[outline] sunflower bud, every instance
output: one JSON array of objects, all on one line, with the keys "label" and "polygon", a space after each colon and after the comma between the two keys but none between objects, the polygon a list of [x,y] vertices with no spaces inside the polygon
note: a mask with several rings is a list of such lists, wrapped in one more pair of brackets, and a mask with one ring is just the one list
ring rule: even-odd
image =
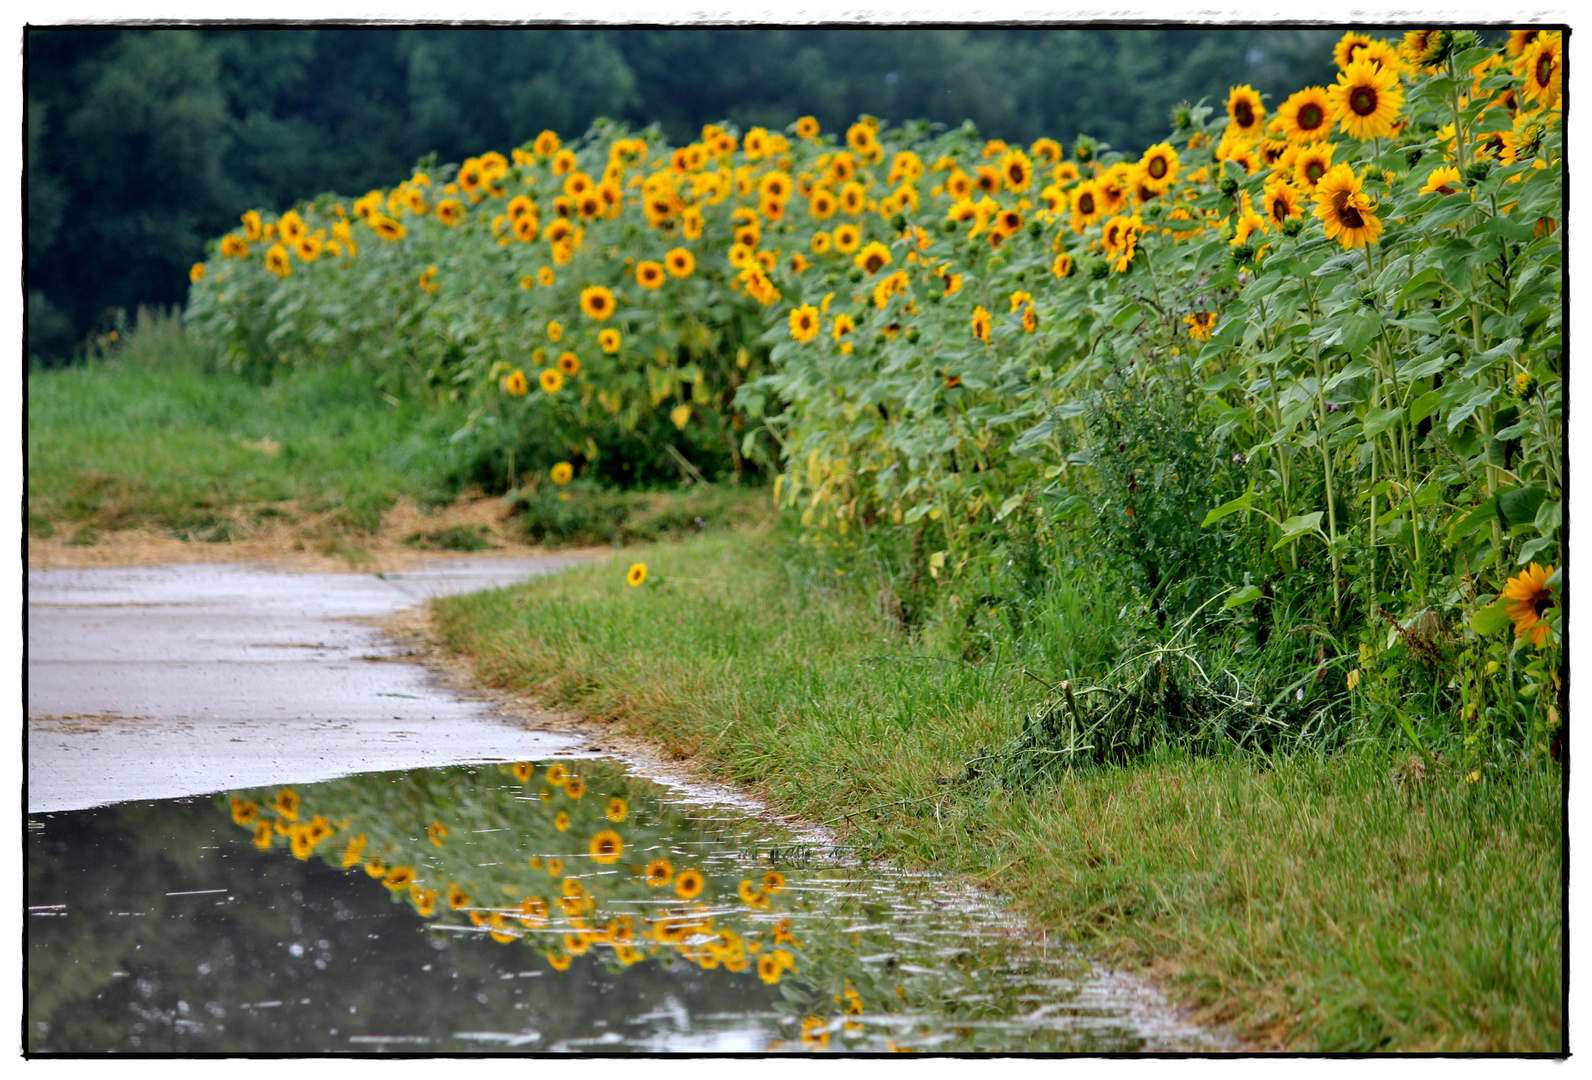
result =
[{"label": "sunflower bud", "polygon": [[1043,231],[1043,226],[1037,219],[1028,221],[1027,228],[1028,234],[1033,238],[1039,238]]},{"label": "sunflower bud", "polygon": [[930,290],[927,297],[928,301],[932,305],[939,305],[943,299],[943,295],[941,292]]},{"label": "sunflower bud", "polygon": [[942,223],[941,230],[945,235],[953,235],[957,232],[958,223],[952,218],[947,217]]},{"label": "sunflower bud", "polygon": [[1074,156],[1079,163],[1090,163],[1094,158],[1098,144],[1096,140],[1086,135],[1079,135],[1074,147]]},{"label": "sunflower bud", "polygon": [[1513,389],[1514,396],[1523,402],[1529,400],[1536,392],[1538,385],[1537,379],[1528,372],[1521,372],[1516,374]]},{"label": "sunflower bud", "polygon": [[1232,248],[1230,252],[1230,257],[1235,264],[1244,265],[1253,261],[1256,253],[1254,245],[1250,241],[1245,242]]},{"label": "sunflower bud", "polygon": [[1283,221],[1281,229],[1285,236],[1292,237],[1298,236],[1304,230],[1305,224],[1303,217],[1289,217]]},{"label": "sunflower bud", "polygon": [[909,343],[916,344],[920,338],[920,333],[918,327],[912,327],[907,331],[906,338]]},{"label": "sunflower bud", "polygon": [[1192,126],[1192,114],[1190,108],[1185,104],[1180,104],[1172,110],[1172,123],[1174,128],[1179,131],[1183,131]]},{"label": "sunflower bud", "polygon": [[1087,265],[1087,270],[1089,277],[1093,280],[1103,280],[1110,274],[1110,265],[1103,260],[1099,259],[1090,259]]},{"label": "sunflower bud", "polygon": [[1413,148],[1406,152],[1405,158],[1408,168],[1414,168],[1422,158],[1424,152],[1419,148]]},{"label": "sunflower bud", "polygon": [[1491,163],[1487,161],[1476,161],[1467,166],[1464,173],[1465,185],[1469,187],[1474,186],[1486,179],[1491,170]]},{"label": "sunflower bud", "polygon": [[1223,175],[1218,184],[1218,189],[1222,197],[1230,199],[1235,198],[1239,189],[1238,181],[1232,176]]},{"label": "sunflower bud", "polygon": [[848,276],[849,280],[854,283],[857,283],[861,281],[863,276],[861,269],[855,267],[850,270]]},{"label": "sunflower bud", "polygon": [[1479,35],[1474,29],[1464,29],[1452,33],[1450,43],[1453,52],[1462,52],[1468,49],[1476,47],[1482,43]]},{"label": "sunflower bud", "polygon": [[892,228],[899,232],[905,229],[906,225],[906,218],[901,212],[897,212],[891,217],[890,222]]}]

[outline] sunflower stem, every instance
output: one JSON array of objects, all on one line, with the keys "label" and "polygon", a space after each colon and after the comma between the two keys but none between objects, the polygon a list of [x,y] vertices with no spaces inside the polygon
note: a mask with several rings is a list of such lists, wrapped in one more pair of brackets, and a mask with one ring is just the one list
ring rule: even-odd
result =
[{"label": "sunflower stem", "polygon": [[1316,376],[1317,418],[1318,441],[1323,461],[1329,531],[1329,557],[1331,565],[1335,623],[1341,616],[1341,594],[1339,582],[1339,562],[1332,462],[1326,431],[1326,404],[1324,398],[1325,373],[1318,343],[1313,347]]}]

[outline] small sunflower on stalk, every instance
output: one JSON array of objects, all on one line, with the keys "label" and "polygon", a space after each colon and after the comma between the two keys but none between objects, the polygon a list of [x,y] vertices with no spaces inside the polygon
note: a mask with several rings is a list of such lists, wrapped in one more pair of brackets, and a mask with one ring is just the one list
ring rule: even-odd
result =
[{"label": "small sunflower on stalk", "polygon": [[1322,221],[1327,238],[1336,240],[1345,248],[1362,247],[1377,241],[1383,230],[1381,220],[1371,213],[1372,205],[1369,196],[1362,191],[1362,181],[1346,163],[1332,168],[1315,188],[1314,197],[1317,206],[1314,214]]},{"label": "small sunflower on stalk", "polygon": [[615,354],[620,350],[622,343],[622,335],[617,329],[607,328],[599,332],[598,339],[599,346],[605,354],[611,355]]},{"label": "small sunflower on stalk", "polygon": [[1185,322],[1188,326],[1191,338],[1200,341],[1210,341],[1219,314],[1215,312],[1196,312],[1185,317]]},{"label": "small sunflower on stalk", "polygon": [[792,338],[799,342],[808,342],[818,335],[820,324],[819,310],[810,304],[805,304],[792,311],[789,318],[789,331]]},{"label": "small sunflower on stalk", "polygon": [[[552,482],[561,486],[570,483],[573,478],[574,472],[572,464],[568,462],[558,462],[550,469],[550,478]],[[529,773],[521,779],[528,779]]]},{"label": "small sunflower on stalk", "polygon": [[1553,566],[1543,567],[1533,561],[1526,571],[1508,581],[1502,595],[1509,603],[1505,614],[1514,622],[1516,638],[1528,637],[1531,645],[1540,648],[1552,633],[1551,626],[1542,618],[1555,604],[1552,588],[1547,584],[1554,571]]},{"label": "small sunflower on stalk", "polygon": [[1522,53],[1517,63],[1524,73],[1524,93],[1541,106],[1551,108],[1560,101],[1563,87],[1563,48],[1562,35],[1558,32],[1543,32]]},{"label": "small sunflower on stalk", "polygon": [[1278,116],[1284,137],[1292,143],[1306,143],[1318,141],[1330,133],[1333,117],[1331,104],[1326,87],[1313,86],[1304,88],[1290,96],[1278,109]]},{"label": "small sunflower on stalk", "polygon": [[1403,92],[1396,69],[1392,66],[1379,66],[1371,60],[1360,60],[1339,73],[1336,84],[1326,90],[1335,118],[1343,132],[1353,138],[1363,141],[1391,136],[1403,101]]},{"label": "small sunflower on stalk", "polygon": [[1259,95],[1249,84],[1231,88],[1226,107],[1229,118],[1228,132],[1247,138],[1257,138],[1262,132],[1267,114]]},{"label": "small sunflower on stalk", "polygon": [[556,394],[562,389],[564,380],[562,375],[557,369],[549,367],[543,370],[539,377],[539,383],[544,392],[551,394]]},{"label": "small sunflower on stalk", "polygon": [[648,569],[645,563],[637,562],[632,565],[627,573],[626,580],[627,584],[632,587],[639,587],[646,582],[648,575]]},{"label": "small sunflower on stalk", "polygon": [[1176,181],[1180,168],[1180,160],[1176,152],[1169,143],[1162,142],[1151,147],[1145,151],[1138,164],[1139,172],[1138,183],[1150,192],[1163,193]]},{"label": "small sunflower on stalk", "polygon": [[608,288],[601,286],[591,286],[582,291],[580,302],[583,312],[593,321],[604,321],[612,315],[616,307],[614,294]]},{"label": "small sunflower on stalk", "polygon": [[981,342],[988,343],[990,339],[991,319],[990,312],[981,305],[975,307],[971,322],[971,329],[974,337]]}]

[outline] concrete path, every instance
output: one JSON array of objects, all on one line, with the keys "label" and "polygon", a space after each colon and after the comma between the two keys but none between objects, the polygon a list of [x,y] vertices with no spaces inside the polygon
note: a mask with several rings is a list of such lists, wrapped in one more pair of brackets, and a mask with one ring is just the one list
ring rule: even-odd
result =
[{"label": "concrete path", "polygon": [[28,574],[28,725],[27,806],[32,813],[85,808],[124,800],[198,795],[238,787],[310,782],[365,771],[541,757],[577,745],[572,737],[527,729],[484,703],[458,699],[418,665],[400,661],[400,650],[381,631],[358,620],[394,614],[436,596],[502,586],[573,564],[577,557],[440,559],[417,570],[384,575],[303,573],[263,566],[211,564],[125,568],[31,570]]}]

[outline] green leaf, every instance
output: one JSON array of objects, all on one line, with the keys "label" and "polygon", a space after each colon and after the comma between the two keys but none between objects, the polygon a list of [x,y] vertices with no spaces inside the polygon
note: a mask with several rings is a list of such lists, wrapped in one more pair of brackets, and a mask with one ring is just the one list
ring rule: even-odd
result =
[{"label": "green leaf", "polygon": [[1547,494],[1543,488],[1534,486],[1516,488],[1502,492],[1497,496],[1499,512],[1507,525],[1511,526],[1533,522]]},{"label": "green leaf", "polygon": [[1466,515],[1450,530],[1449,541],[1452,544],[1469,536],[1496,518],[1497,512],[1497,498],[1489,498]]},{"label": "green leaf", "polygon": [[1397,408],[1391,409],[1374,409],[1369,411],[1364,422],[1364,436],[1370,438],[1382,433],[1394,425],[1400,417],[1402,410]]},{"label": "green leaf", "polygon": [[1212,509],[1207,513],[1201,523],[1201,527],[1207,527],[1235,513],[1248,510],[1252,508],[1254,493],[1253,483],[1249,490],[1243,495],[1239,497]]},{"label": "green leaf", "polygon": [[1417,311],[1403,318],[1391,320],[1393,324],[1422,333],[1435,335],[1441,333],[1442,328],[1436,317],[1429,311]]},{"label": "green leaf", "polygon": [[1380,319],[1373,313],[1353,313],[1343,320],[1340,342],[1351,355],[1358,356],[1371,341],[1375,339],[1380,330]]},{"label": "green leaf", "polygon": [[1484,385],[1476,388],[1464,401],[1453,408],[1449,413],[1446,430],[1453,432],[1478,409],[1487,406],[1499,392],[1499,388]]},{"label": "green leaf", "polygon": [[1223,610],[1228,610],[1253,601],[1262,596],[1262,591],[1260,587],[1252,584],[1234,593],[1223,605]]},{"label": "green leaf", "polygon": [[1512,621],[1506,613],[1507,603],[1505,597],[1499,596],[1490,604],[1477,610],[1470,618],[1470,626],[1478,635],[1489,636],[1510,625]]},{"label": "green leaf", "polygon": [[1282,528],[1283,534],[1280,540],[1273,546],[1272,550],[1276,550],[1302,535],[1319,531],[1319,524],[1324,514],[1321,510],[1309,514],[1297,515],[1282,522]]},{"label": "green leaf", "polygon": [[1428,392],[1411,403],[1409,407],[1409,419],[1412,424],[1416,424],[1436,412],[1443,397],[1441,389]]}]

